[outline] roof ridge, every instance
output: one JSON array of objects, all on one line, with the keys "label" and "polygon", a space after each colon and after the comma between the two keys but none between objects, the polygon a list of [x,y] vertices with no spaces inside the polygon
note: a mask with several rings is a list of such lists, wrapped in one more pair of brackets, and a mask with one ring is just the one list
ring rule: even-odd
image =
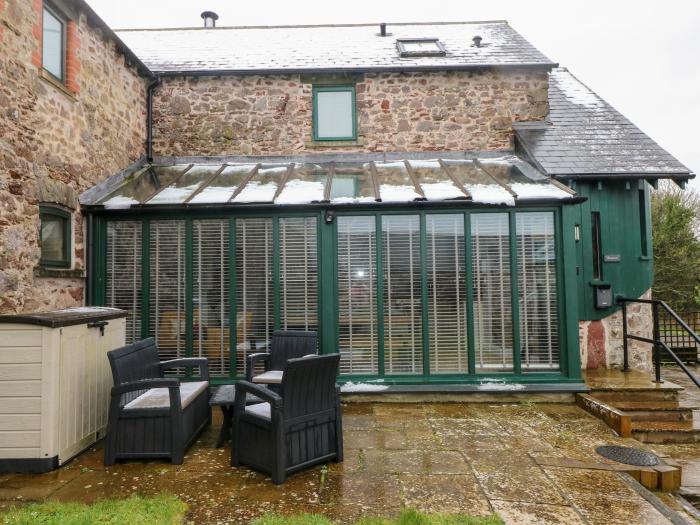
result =
[{"label": "roof ridge", "polygon": [[[202,26],[184,27],[146,28],[130,28],[114,29],[115,32],[144,32],[192,30],[210,30],[214,31],[224,29],[287,29],[320,28],[351,27],[379,27],[380,22],[375,23],[357,23],[335,24],[302,24],[280,25],[262,25],[240,26],[218,26],[214,28],[207,28]],[[451,25],[503,24],[509,25],[508,20],[480,20],[482,21],[418,22],[386,22],[387,27],[396,26],[428,26]]]}]

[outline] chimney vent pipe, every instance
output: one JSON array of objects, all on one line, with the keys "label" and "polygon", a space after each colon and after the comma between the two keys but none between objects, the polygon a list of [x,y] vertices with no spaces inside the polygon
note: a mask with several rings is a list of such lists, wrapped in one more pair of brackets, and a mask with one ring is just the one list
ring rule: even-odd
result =
[{"label": "chimney vent pipe", "polygon": [[211,11],[203,11],[200,16],[204,21],[204,28],[214,28],[219,17],[215,12]]},{"label": "chimney vent pipe", "polygon": [[477,35],[473,37],[474,46],[477,47],[481,47],[482,37],[478,35]]},{"label": "chimney vent pipe", "polygon": [[386,37],[387,35],[386,26],[388,25],[385,23],[380,23],[380,36],[382,37]]}]

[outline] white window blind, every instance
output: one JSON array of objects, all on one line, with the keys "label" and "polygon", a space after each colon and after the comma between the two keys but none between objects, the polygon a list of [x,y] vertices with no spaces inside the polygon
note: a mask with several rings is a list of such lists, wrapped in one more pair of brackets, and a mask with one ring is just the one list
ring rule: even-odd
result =
[{"label": "white window blind", "polygon": [[185,356],[186,334],[185,301],[185,220],[157,220],[150,222],[149,240],[150,258],[150,288],[149,292],[150,312],[150,336],[155,337],[161,359],[167,360]]},{"label": "white window blind", "polygon": [[236,267],[237,303],[237,336],[236,369],[237,374],[245,374],[245,358],[251,353],[267,351],[274,325],[272,233],[273,227],[272,218],[247,218],[236,220]]},{"label": "white window blind", "polygon": [[559,368],[558,333],[558,312],[556,278],[556,257],[554,233],[554,217],[552,212],[525,212],[516,214],[516,223],[518,266],[518,279],[521,337],[521,361],[523,370],[555,370]]},{"label": "white window blind", "polygon": [[193,355],[208,358],[210,374],[214,376],[227,376],[229,372],[229,336],[229,258],[228,254],[229,244],[228,238],[229,234],[228,220],[193,220],[193,229]]},{"label": "white window blind", "polygon": [[385,373],[390,374],[422,374],[422,349],[421,294],[419,217],[415,215],[391,215],[382,217],[384,272],[384,339]]},{"label": "white window blind", "polygon": [[464,257],[464,216],[460,214],[436,214],[426,216],[427,269],[429,332],[430,373],[451,373],[466,372],[468,368],[465,274]]},{"label": "white window blind", "polygon": [[283,218],[279,220],[280,255],[281,327],[286,330],[317,330],[317,279],[318,275],[317,254],[317,223],[314,217],[304,218]]},{"label": "white window blind", "polygon": [[474,301],[473,307],[474,317],[476,370],[483,372],[512,370],[512,321],[510,256],[508,214],[502,213],[471,214],[472,256],[472,269]]},{"label": "white window blind", "polygon": [[319,91],[315,94],[317,98],[316,103],[316,136],[320,139],[331,139],[352,138],[354,133],[353,119],[354,113],[352,88],[345,90],[339,90]]},{"label": "white window blind", "polygon": [[142,241],[142,223],[138,221],[109,221],[107,225],[106,282],[106,306],[118,308],[127,311],[126,326],[126,343],[129,344],[141,338],[141,305],[142,283],[141,275],[142,253],[141,245]]},{"label": "white window blind", "polygon": [[339,323],[338,345],[341,356],[340,370],[341,374],[376,374],[378,369],[377,299],[376,294],[377,281],[376,272],[376,225],[374,217],[352,216],[345,216],[337,218],[338,287]]}]

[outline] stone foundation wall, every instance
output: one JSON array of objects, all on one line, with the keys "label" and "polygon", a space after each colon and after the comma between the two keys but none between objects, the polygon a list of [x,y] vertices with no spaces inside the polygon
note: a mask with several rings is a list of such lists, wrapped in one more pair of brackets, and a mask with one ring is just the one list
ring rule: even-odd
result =
[{"label": "stone foundation wall", "polygon": [[[596,321],[580,321],[579,326],[579,337],[582,368],[586,369],[603,368],[622,368],[623,364],[622,314],[621,310],[603,319]],[[628,322],[628,333],[649,338],[653,337],[653,318],[651,305],[631,304],[627,306]],[[652,350],[649,344],[636,341],[629,341],[629,363],[631,368],[647,372],[653,370],[652,359]],[[644,299],[651,299],[651,289],[640,297]]]},{"label": "stone foundation wall", "polygon": [[278,76],[168,77],[156,91],[154,103],[154,151],[156,155],[246,155],[315,153],[333,151],[350,151],[508,150],[513,148],[512,121],[544,119],[548,111],[548,74],[542,71],[492,70],[477,72],[388,73],[367,74],[356,79],[358,141],[341,144],[312,142],[312,86],[318,79],[303,78],[299,75]]},{"label": "stone foundation wall", "polygon": [[[78,195],[98,182],[132,163],[142,155],[145,135],[145,79],[139,77],[135,69],[125,64],[125,60],[102,30],[89,24],[85,15],[77,9],[75,19],[68,24],[66,85],[62,86],[50,81],[41,70],[41,0],[0,0],[0,154],[0,313],[44,310],[83,304],[84,297],[85,246],[83,236],[83,219],[78,210]],[[39,203],[57,204],[72,213],[73,241],[72,267],[69,271],[44,270],[39,267]]]}]

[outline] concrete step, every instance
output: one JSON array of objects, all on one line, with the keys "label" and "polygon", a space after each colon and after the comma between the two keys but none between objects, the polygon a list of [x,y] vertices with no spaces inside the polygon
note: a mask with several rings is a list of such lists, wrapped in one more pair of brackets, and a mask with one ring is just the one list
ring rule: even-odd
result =
[{"label": "concrete step", "polygon": [[668,443],[700,443],[700,422],[693,420],[688,421],[632,421],[632,436],[642,442],[659,444]]},{"label": "concrete step", "polygon": [[610,404],[621,411],[625,414],[630,416],[633,422],[638,421],[665,421],[691,421],[693,418],[693,411],[699,408],[676,400],[671,401],[611,401]]},{"label": "concrete step", "polygon": [[679,399],[679,395],[683,388],[677,385],[667,383],[661,388],[647,388],[623,389],[619,390],[613,389],[606,389],[602,390],[596,389],[591,389],[590,395],[607,403],[646,402],[677,402]]}]

